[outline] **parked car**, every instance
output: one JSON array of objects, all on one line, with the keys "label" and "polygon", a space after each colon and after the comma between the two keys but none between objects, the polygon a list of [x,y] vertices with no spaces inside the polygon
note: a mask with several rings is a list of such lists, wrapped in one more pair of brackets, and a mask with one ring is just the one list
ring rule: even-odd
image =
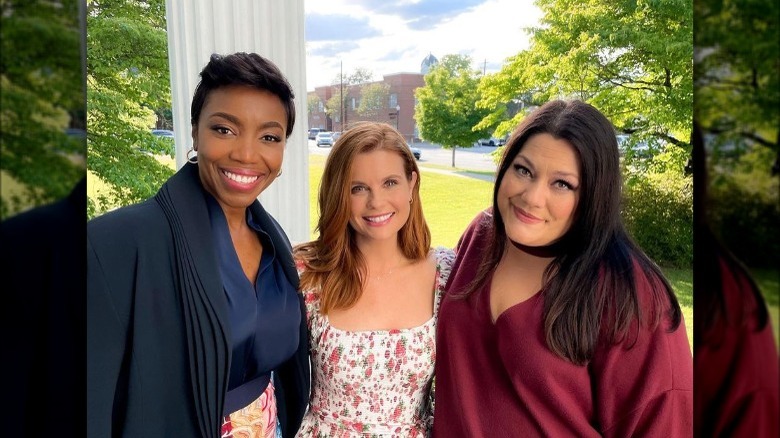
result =
[{"label": "parked car", "polygon": [[415,159],[419,161],[421,156],[421,149],[413,147],[410,147],[410,149],[415,158]]},{"label": "parked car", "polygon": [[313,140],[315,140],[318,133],[322,131],[322,129],[318,128],[310,128],[308,131],[308,139]]},{"label": "parked car", "polygon": [[505,143],[505,139],[502,143],[502,139],[492,137],[488,139],[479,139],[477,142],[479,146],[490,146],[492,147],[501,145]]},{"label": "parked car", "polygon": [[342,132],[340,131],[335,131],[332,136],[333,141],[334,145],[335,143],[342,134]]},{"label": "parked car", "polygon": [[152,134],[159,137],[174,139],[174,132],[170,130],[160,129],[154,129],[153,131],[152,129]]},{"label": "parked car", "polygon": [[315,140],[317,147],[326,146],[332,146],[334,142],[333,137],[333,133],[329,131],[322,131],[316,134]]}]

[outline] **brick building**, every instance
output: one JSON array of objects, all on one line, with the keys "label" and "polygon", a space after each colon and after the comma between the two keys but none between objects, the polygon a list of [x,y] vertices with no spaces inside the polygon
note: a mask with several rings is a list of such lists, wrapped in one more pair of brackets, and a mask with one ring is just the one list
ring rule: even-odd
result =
[{"label": "brick building", "polygon": [[[318,97],[318,103],[314,109],[308,113],[308,128],[318,128],[333,131],[343,131],[346,126],[353,122],[366,120],[384,122],[396,127],[399,131],[408,141],[413,142],[419,140],[419,134],[414,117],[416,102],[414,93],[417,88],[424,86],[424,74],[428,72],[429,68],[438,62],[434,55],[429,55],[421,62],[421,73],[397,73],[384,75],[382,80],[373,83],[385,84],[388,88],[388,97],[385,103],[385,107],[373,116],[361,116],[357,111],[360,104],[361,90],[370,83],[342,87],[338,84],[316,87],[313,92],[309,92],[307,101],[313,96]],[[329,116],[325,111],[325,106],[328,100],[341,93],[346,97],[345,113],[342,120],[342,112],[337,112]]]}]

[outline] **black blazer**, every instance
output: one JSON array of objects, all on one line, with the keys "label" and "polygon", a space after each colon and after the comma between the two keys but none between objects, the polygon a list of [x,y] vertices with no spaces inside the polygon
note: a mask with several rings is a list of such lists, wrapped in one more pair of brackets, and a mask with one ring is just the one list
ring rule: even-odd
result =
[{"label": "black blazer", "polygon": [[[43,436],[83,437],[85,432],[85,339],[86,331],[85,288],[86,284],[85,269],[86,180],[85,176],[73,189],[68,197],[14,216],[0,223],[1,258],[3,297],[0,331],[4,358],[2,369],[2,432],[3,436],[25,436],[32,433]],[[52,401],[58,405],[41,416],[41,407]]]},{"label": "black blazer", "polygon": [[[199,179],[197,165],[187,164],[166,182],[155,197],[139,204],[122,208],[90,221],[87,227],[87,397],[88,437],[123,436],[219,436],[230,367],[230,338],[226,300],[217,264],[204,192]],[[310,377],[305,309],[301,298],[300,346],[291,359],[275,371],[279,418],[285,436],[293,436],[299,427],[308,402]],[[250,207],[273,242],[288,278],[297,288],[298,280],[288,240],[280,225],[256,201]]]}]

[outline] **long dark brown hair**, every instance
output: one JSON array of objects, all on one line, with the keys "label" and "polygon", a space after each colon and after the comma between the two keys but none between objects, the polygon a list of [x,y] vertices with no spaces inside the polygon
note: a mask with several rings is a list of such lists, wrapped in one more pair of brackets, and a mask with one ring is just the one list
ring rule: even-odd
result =
[{"label": "long dark brown hair", "polygon": [[[580,101],[558,101],[550,101],[527,116],[512,133],[501,159],[493,193],[493,223],[489,253],[479,265],[475,279],[462,290],[453,292],[462,296],[467,296],[483,287],[502,258],[508,239],[497,201],[498,191],[503,178],[515,158],[530,137],[544,132],[572,144],[578,156],[581,175],[580,196],[573,223],[567,232],[554,246],[556,256],[544,273],[543,284],[545,337],[548,347],[558,355],[576,364],[583,364],[591,359],[602,334],[612,342],[620,342],[633,333],[635,341],[640,325],[656,327],[666,311],[671,322],[669,331],[676,330],[681,321],[681,309],[672,289],[658,266],[647,257],[628,235],[620,217],[622,180],[615,129],[605,116],[592,106]],[[640,303],[638,288],[639,282],[650,285],[652,298],[650,303]]]},{"label": "long dark brown hair", "polygon": [[358,154],[381,150],[393,152],[403,158],[405,177],[411,182],[413,171],[418,176],[413,187],[409,218],[398,234],[398,244],[405,257],[414,260],[422,260],[427,256],[431,241],[431,235],[424,217],[419,195],[420,173],[411,151],[397,130],[385,123],[369,122],[359,122],[352,125],[335,143],[327,159],[319,190],[319,219],[317,227],[318,236],[316,240],[296,246],[293,251],[295,257],[304,262],[306,269],[300,279],[301,290],[319,288],[320,312],[326,315],[332,308],[350,308],[360,297],[366,273],[366,266],[356,243],[355,231],[349,223],[350,215],[350,195],[352,166]]}]

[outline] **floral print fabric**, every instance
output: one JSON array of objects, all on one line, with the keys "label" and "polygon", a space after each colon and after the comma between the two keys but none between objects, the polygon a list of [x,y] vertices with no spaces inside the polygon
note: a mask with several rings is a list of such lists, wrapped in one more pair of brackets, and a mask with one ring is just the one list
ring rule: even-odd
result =
[{"label": "floral print fabric", "polygon": [[254,401],[245,407],[234,412],[229,415],[224,417],[221,429],[221,438],[277,438],[277,408],[273,382],[272,378],[265,391]]},{"label": "floral print fabric", "polygon": [[[453,251],[445,248],[435,248],[436,268],[434,314],[427,322],[414,328],[395,330],[361,331],[346,331],[330,326],[327,316],[320,314],[317,290],[303,290],[310,336],[312,372],[312,391],[309,408],[297,437],[425,437],[433,419],[428,407],[428,396],[434,369],[436,324],[439,306],[454,257]],[[299,273],[305,268],[298,262]]]}]

